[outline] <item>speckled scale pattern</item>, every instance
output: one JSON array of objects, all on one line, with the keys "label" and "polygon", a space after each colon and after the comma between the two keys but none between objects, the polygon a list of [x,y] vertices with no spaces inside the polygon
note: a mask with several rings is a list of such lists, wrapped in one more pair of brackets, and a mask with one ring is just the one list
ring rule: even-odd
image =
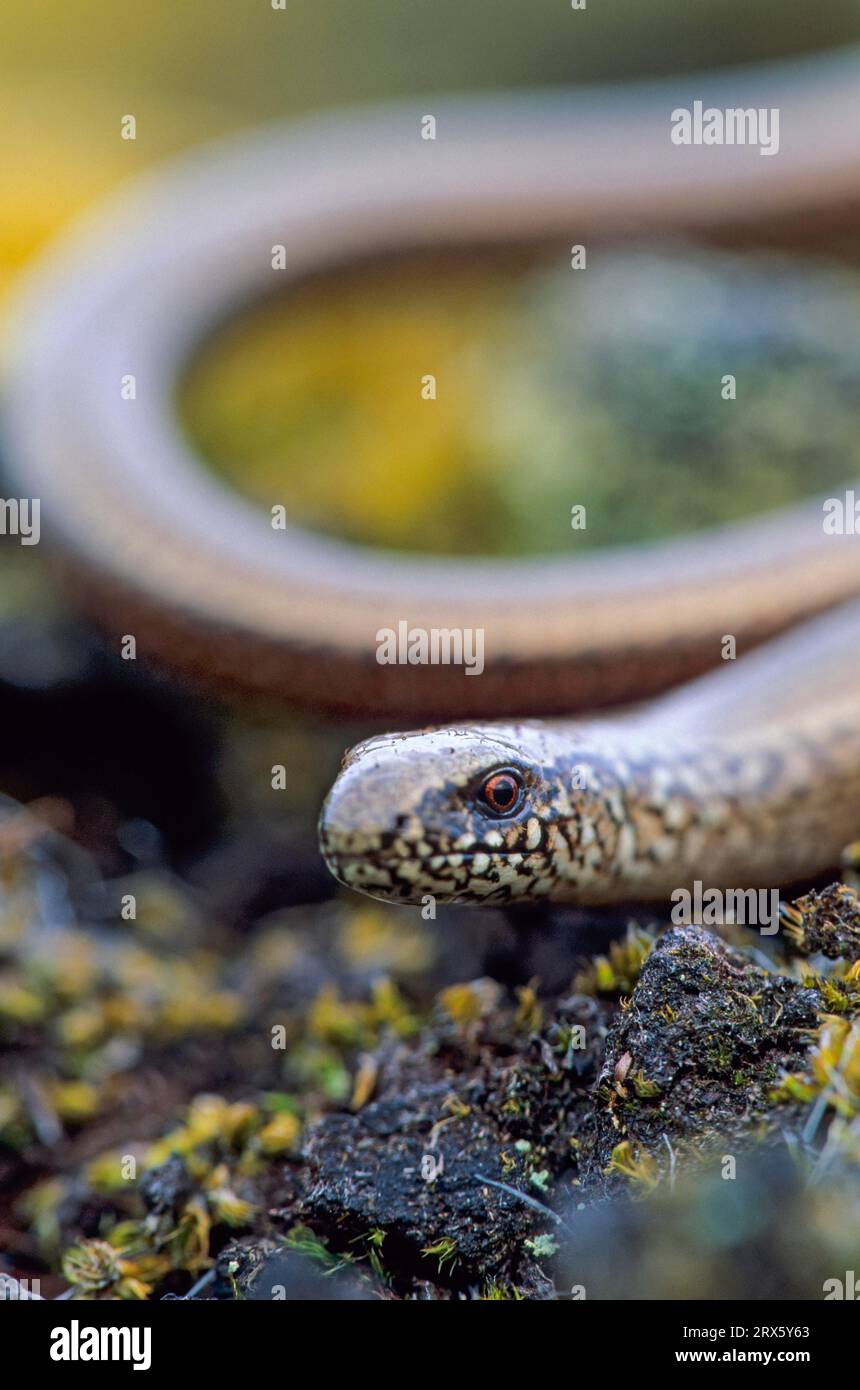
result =
[{"label": "speckled scale pattern", "polygon": [[[860,723],[836,716],[731,739],[674,740],[635,725],[577,724],[486,725],[421,732],[367,742],[352,751],[321,818],[321,847],[334,874],[354,889],[403,902],[419,902],[428,893],[439,900],[486,903],[546,899],[592,904],[663,898],[698,878],[715,887],[748,887],[790,881],[836,860],[840,849],[860,829]],[[494,817],[480,801],[480,787],[487,774],[502,766],[517,769],[525,783],[524,803],[513,817]]]}]

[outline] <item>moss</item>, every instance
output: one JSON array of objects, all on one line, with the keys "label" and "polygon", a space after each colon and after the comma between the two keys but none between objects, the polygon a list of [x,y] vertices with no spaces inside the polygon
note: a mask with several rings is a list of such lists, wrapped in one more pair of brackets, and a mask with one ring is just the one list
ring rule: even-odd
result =
[{"label": "moss", "polygon": [[501,995],[500,989],[494,982],[487,980],[480,980],[475,982],[452,985],[440,992],[438,999],[438,1005],[448,1017],[462,1028],[467,1029],[476,1025],[498,1005]]},{"label": "moss", "polygon": [[447,1237],[439,1240],[433,1244],[423,1247],[421,1252],[425,1257],[438,1259],[438,1273],[451,1273],[458,1263],[456,1242],[451,1238]]},{"label": "moss", "polygon": [[[192,938],[182,959],[170,930],[125,923],[117,934],[74,932],[79,959],[29,948],[25,933],[4,944],[3,980],[39,1002],[30,1016],[3,1020],[25,1088],[0,1079],[0,1138],[20,1197],[10,1218],[49,1278],[68,1278],[85,1298],[160,1297],[212,1274],[206,1297],[250,1297],[262,1271],[273,1281],[284,1257],[297,1261],[300,1281],[308,1264],[349,1275],[351,1297],[552,1297],[552,1284],[536,1262],[563,1255],[567,1226],[544,1236],[549,1212],[575,1205],[577,1218],[617,1192],[661,1201],[659,1177],[796,1136],[803,1164],[860,1165],[855,1069],[859,966],[849,958],[854,909],[849,895],[834,892],[797,911],[808,949],[824,940],[840,952],[833,964],[762,970],[754,956],[694,927],[628,935],[582,970],[577,982],[590,992],[539,993],[534,980],[510,992],[485,977],[448,987],[380,975],[377,926],[361,927],[373,949],[336,954],[349,916],[337,906],[299,915],[295,926],[267,926],[241,943],[205,923],[208,949]],[[327,929],[326,946],[314,955],[314,933]],[[151,910],[178,912],[167,896]],[[60,1136],[46,1146],[38,1132]]]},{"label": "moss", "polygon": [[399,975],[411,975],[424,973],[432,964],[438,950],[434,938],[415,923],[411,922],[401,914],[394,920],[387,914],[372,906],[350,910],[339,934],[339,946],[346,960],[355,965],[377,969],[387,974],[394,971]]},{"label": "moss", "polygon": [[[481,1296],[482,1301],[522,1301],[527,1296],[514,1285],[497,1283],[492,1281],[485,1286]],[[553,1246],[546,1254],[551,1255],[556,1252],[557,1247]]]},{"label": "moss", "polygon": [[809,1054],[808,1069],[785,1075],[774,1093],[775,1100],[794,1100],[806,1104],[820,1098],[843,1118],[852,1119],[860,1115],[860,1020],[851,1022],[841,1017],[825,1016]]},{"label": "moss", "polygon": [[535,1259],[551,1259],[558,1251],[559,1247],[556,1240],[550,1234],[542,1234],[526,1241],[524,1246]]},{"label": "moss", "polygon": [[98,1114],[102,1103],[99,1088],[83,1080],[55,1081],[49,1088],[49,1099],[60,1119],[73,1124],[83,1124]]},{"label": "moss", "polygon": [[[692,1161],[696,1152],[721,1141],[740,1147],[777,1132],[781,1123],[774,1114],[772,1093],[776,1077],[804,1057],[822,1002],[816,990],[790,977],[771,973],[703,928],[680,927],[664,932],[648,955],[628,1008],[618,1012],[610,1028],[596,1094],[595,1129],[586,1132],[579,1154],[580,1170],[587,1183],[622,1178],[631,1159],[645,1152],[663,1169],[670,1165],[670,1151]],[[641,1099],[636,1092],[635,1079],[640,1074],[658,1091]],[[764,1136],[755,1136],[755,1126],[764,1123]]]},{"label": "moss", "polygon": [[417,1030],[419,1023],[404,1001],[396,985],[390,979],[384,978],[373,983],[370,1003],[342,1000],[336,987],[332,985],[323,986],[310,1010],[307,1024],[308,1038],[331,1044],[338,1049],[370,1048],[376,1044],[384,1031],[389,1030],[398,1036],[407,1037]]},{"label": "moss", "polygon": [[[151,1295],[155,1283],[167,1273],[170,1267],[169,1259],[145,1251],[132,1254],[122,1252],[115,1242],[102,1240],[87,1240],[70,1249],[63,1258],[63,1272],[74,1292],[74,1298],[81,1300],[115,1298],[123,1300],[145,1300]],[[125,1233],[118,1230],[113,1234],[121,1238]]]},{"label": "moss", "polygon": [[611,944],[608,956],[597,956],[591,965],[574,978],[574,987],[577,992],[588,995],[607,994],[630,995],[639,977],[643,965],[653,947],[654,935],[630,925],[623,940]]},{"label": "moss", "polygon": [[659,1181],[659,1168],[653,1156],[644,1151],[635,1151],[627,1139],[614,1146],[606,1172],[619,1174],[635,1188],[649,1192]]},{"label": "moss", "polygon": [[15,979],[0,980],[0,1025],[9,1038],[14,1038],[20,1026],[40,1021],[45,1018],[48,1010],[47,1000],[36,991]]},{"label": "moss", "polygon": [[817,990],[822,999],[825,1012],[832,1014],[854,1015],[860,1007],[860,961],[856,961],[850,966],[845,966],[827,976],[811,975],[804,977],[804,983]]},{"label": "moss", "polygon": [[539,1030],[543,1021],[544,1013],[538,999],[537,991],[534,983],[526,986],[519,986],[516,991],[518,1003],[514,1021],[515,1027],[531,1033]]},{"label": "moss", "polygon": [[851,963],[860,960],[860,898],[858,891],[843,884],[833,884],[821,892],[813,892],[788,905],[781,905],[781,920],[786,938],[797,953],[803,956],[822,954],[831,959],[842,957]]},{"label": "moss", "polygon": [[328,1248],[325,1242],[310,1229],[302,1224],[297,1224],[288,1233],[284,1242],[287,1248],[300,1253],[320,1265],[329,1272],[342,1265],[343,1257],[332,1253]]},{"label": "moss", "polygon": [[638,1098],[641,1099],[651,1099],[660,1094],[660,1086],[655,1082],[645,1077],[644,1073],[641,1069],[631,1077],[631,1083]]}]

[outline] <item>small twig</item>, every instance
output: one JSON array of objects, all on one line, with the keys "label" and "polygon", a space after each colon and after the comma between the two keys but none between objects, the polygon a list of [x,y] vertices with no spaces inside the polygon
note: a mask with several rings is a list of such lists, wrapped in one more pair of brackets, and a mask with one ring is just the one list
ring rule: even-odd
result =
[{"label": "small twig", "polygon": [[663,1140],[668,1150],[670,1157],[669,1182],[670,1186],[670,1190],[674,1190],[676,1178],[676,1166],[677,1164],[676,1155],[669,1139],[668,1135],[664,1133]]},{"label": "small twig", "polygon": [[539,1213],[549,1217],[560,1225],[570,1234],[573,1234],[570,1228],[560,1215],[544,1204],[524,1192],[509,1185],[489,1178],[479,1173],[474,1173],[474,1179],[507,1193]]},{"label": "small twig", "polygon": [[214,1268],[208,1271],[196,1282],[184,1297],[186,1299],[190,1299],[194,1297],[204,1288],[214,1281],[216,1272]]},{"label": "small twig", "polygon": [[801,1133],[801,1140],[804,1145],[811,1145],[828,1105],[828,1093],[825,1088],[818,1095],[807,1120]]}]

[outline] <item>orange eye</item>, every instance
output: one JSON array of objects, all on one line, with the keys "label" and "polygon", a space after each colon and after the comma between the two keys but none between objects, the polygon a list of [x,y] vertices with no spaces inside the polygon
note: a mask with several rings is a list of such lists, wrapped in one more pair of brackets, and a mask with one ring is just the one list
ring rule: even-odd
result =
[{"label": "orange eye", "polygon": [[510,815],[518,808],[523,788],[521,779],[518,774],[511,770],[504,770],[492,774],[485,782],[482,788],[481,795],[484,802],[496,815]]}]

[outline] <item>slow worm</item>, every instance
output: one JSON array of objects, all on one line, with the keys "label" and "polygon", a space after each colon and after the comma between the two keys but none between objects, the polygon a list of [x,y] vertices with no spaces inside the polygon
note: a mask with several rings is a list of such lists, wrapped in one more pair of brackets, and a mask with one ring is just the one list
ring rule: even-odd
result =
[{"label": "slow worm", "polygon": [[549,900],[590,904],[663,899],[697,881],[715,888],[779,887],[832,866],[860,827],[860,605],[855,600],[732,663],[620,717],[573,721],[462,724],[370,739],[350,752],[320,816],[320,840],[329,868],[344,884],[377,897],[413,904],[426,898],[472,903]]}]

